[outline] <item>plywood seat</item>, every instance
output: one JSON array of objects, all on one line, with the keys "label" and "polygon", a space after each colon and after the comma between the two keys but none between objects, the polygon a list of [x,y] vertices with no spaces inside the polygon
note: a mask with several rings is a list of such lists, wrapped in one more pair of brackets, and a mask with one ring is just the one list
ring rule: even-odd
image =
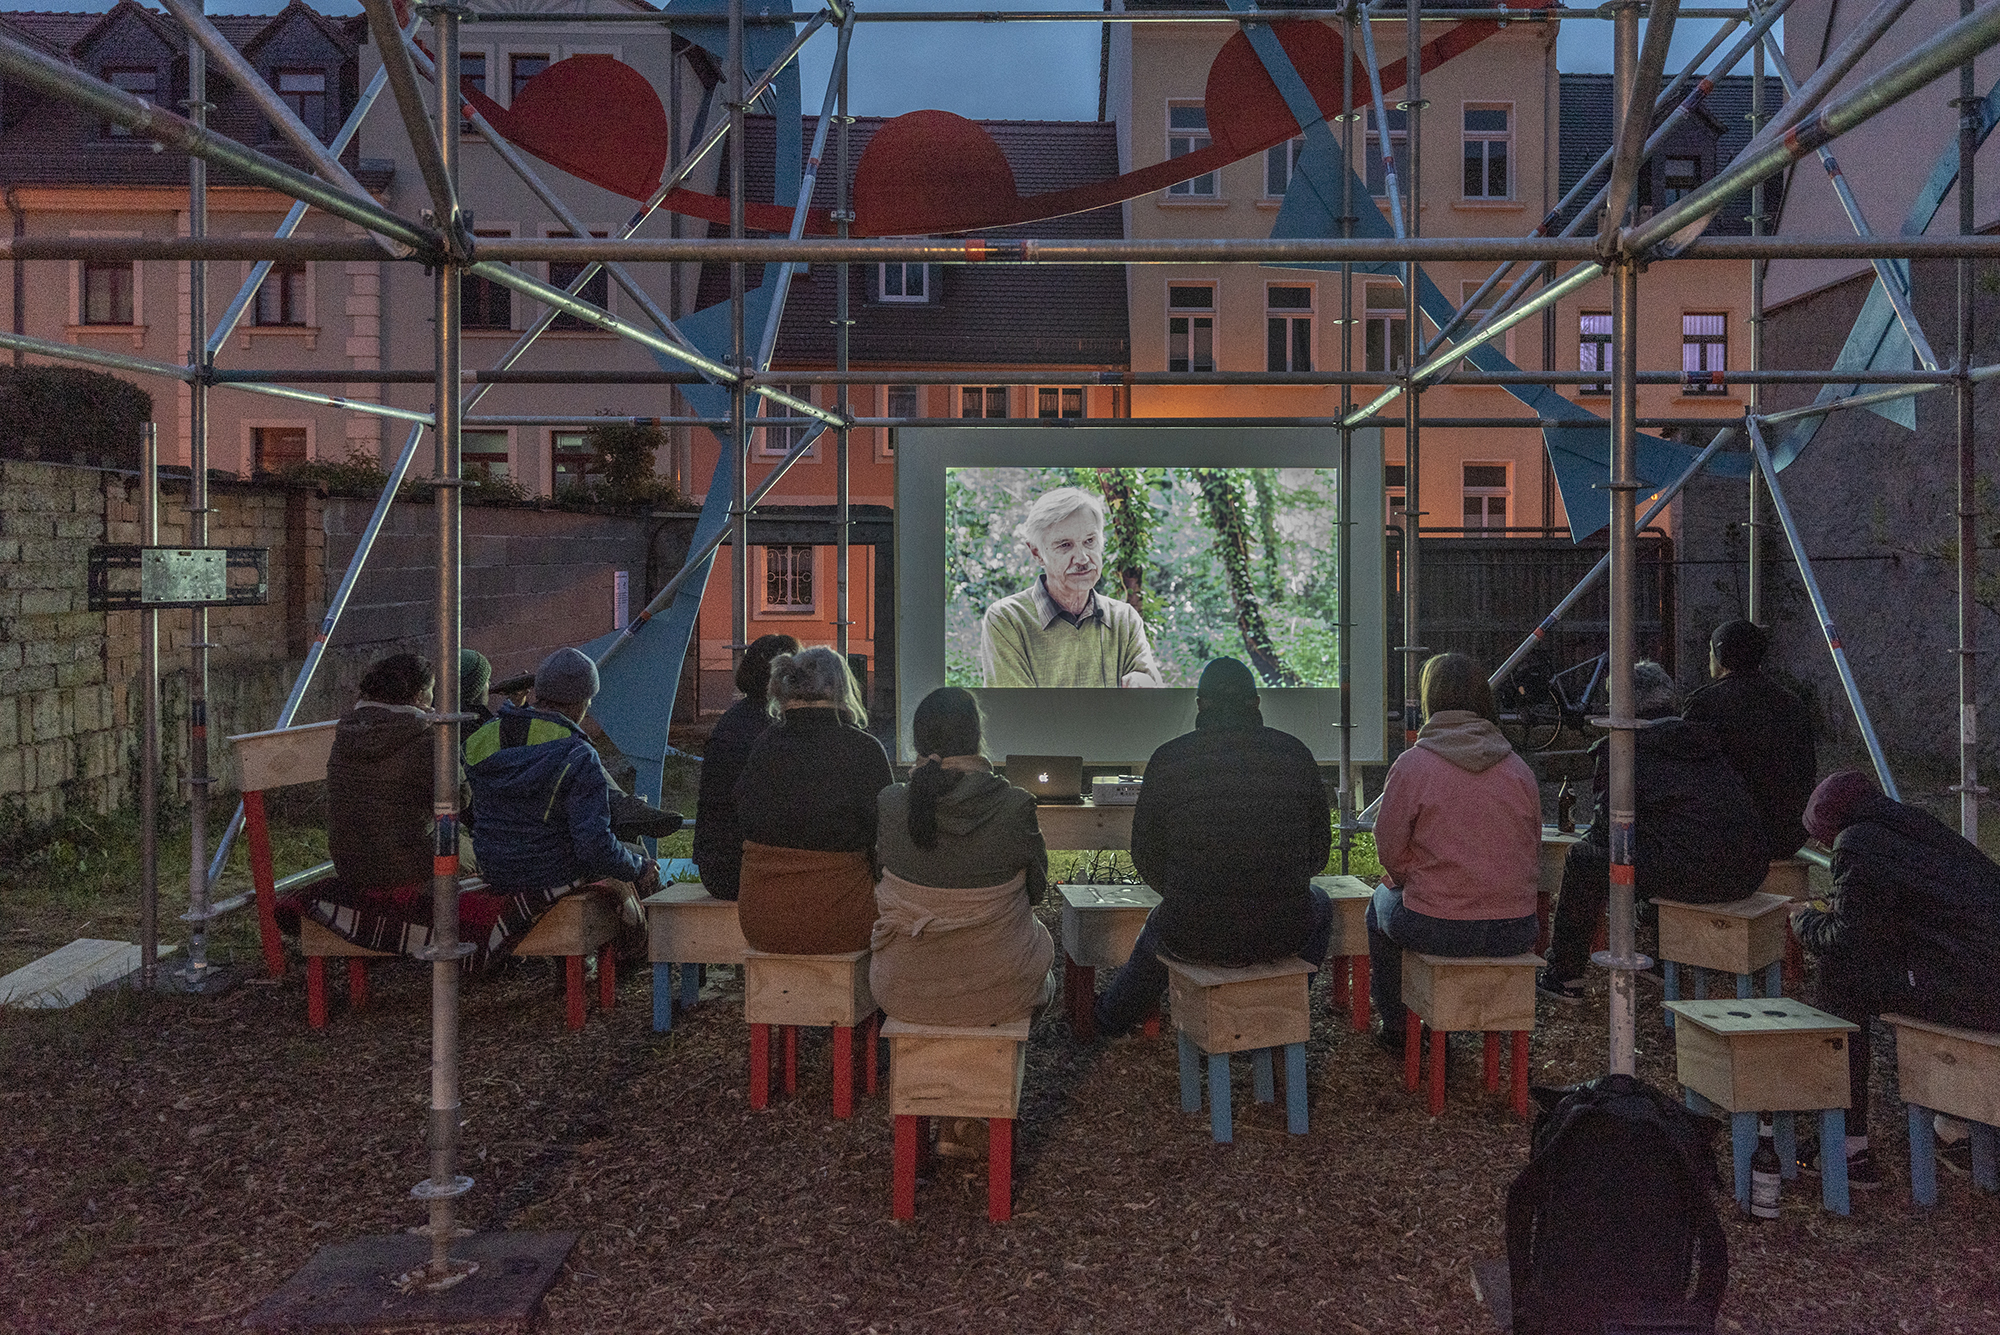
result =
[{"label": "plywood seat", "polygon": [[1233,1138],[1228,1054],[1249,1050],[1253,1055],[1256,1099],[1260,1102],[1275,1101],[1273,1052],[1281,1048],[1285,1055],[1288,1130],[1297,1135],[1308,1131],[1304,1047],[1310,1028],[1308,989],[1313,966],[1295,957],[1236,968],[1187,962],[1163,953],[1160,957],[1168,972],[1170,1009],[1177,1032],[1183,1112],[1200,1111],[1199,1056],[1206,1054],[1211,1127],[1215,1141],[1228,1144]]},{"label": "plywood seat", "polygon": [[1715,904],[1692,904],[1665,898],[1652,899],[1659,912],[1659,947],[1667,1002],[1680,999],[1680,969],[1693,969],[1693,998],[1702,1000],[1706,995],[1705,969],[1734,975],[1737,999],[1752,997],[1754,975],[1763,974],[1766,997],[1782,996],[1782,966],[1787,950],[1789,898],[1761,891],[1739,900]]},{"label": "plywood seat", "polygon": [[[1074,1034],[1081,1039],[1093,1038],[1097,968],[1120,968],[1126,963],[1152,909],[1160,903],[1160,896],[1145,885],[1064,884],[1056,887],[1063,902],[1060,931],[1064,954],[1065,1001]],[[1157,1012],[1143,1022],[1147,1036],[1158,1036],[1160,1024]]]},{"label": "plywood seat", "polygon": [[675,999],[670,970],[680,966],[679,1006],[685,1011],[697,1003],[699,992],[699,964],[742,964],[748,948],[741,931],[737,901],[714,898],[700,883],[669,884],[642,900],[648,932],[648,955],[653,974],[653,1028],[657,1033],[671,1030]]},{"label": "plywood seat", "polygon": [[597,955],[600,1010],[610,1011],[615,1003],[616,974],[615,941],[620,925],[618,907],[624,891],[620,883],[608,882],[585,887],[560,898],[537,921],[511,952],[520,957],[555,957],[565,960],[566,1023],[571,1030],[581,1029],[585,1021],[585,956]]},{"label": "plywood seat", "polygon": [[300,921],[300,946],[306,965],[309,1025],[314,1028],[323,1028],[328,1022],[328,1001],[325,976],[325,959],[345,958],[347,963],[349,1007],[354,1010],[364,1009],[368,998],[367,960],[373,958],[393,958],[393,953],[368,949],[355,944],[313,919],[303,916]]},{"label": "plywood seat", "polygon": [[2000,1189],[2000,1156],[1996,1156],[1996,1128],[2000,1128],[2000,1033],[1973,1030],[1887,1013],[1881,1018],[1895,1028],[1898,1066],[1898,1089],[1907,1107],[1913,1196],[1926,1207],[1936,1202],[1935,1148],[1931,1122],[1937,1112],[1971,1124],[1974,1186],[1989,1193]]},{"label": "plywood seat", "polygon": [[1564,867],[1569,849],[1582,838],[1578,833],[1566,833],[1553,826],[1543,826],[1541,839],[1537,907],[1538,926],[1537,953],[1545,952],[1549,947],[1553,903],[1560,890]]},{"label": "plywood seat", "polygon": [[1529,1044],[1535,1017],[1535,974],[1544,961],[1534,953],[1508,957],[1444,957],[1405,950],[1402,957],[1402,1000],[1407,1010],[1405,1044],[1405,1084],[1414,1093],[1420,1086],[1424,1029],[1431,1030],[1428,1111],[1437,1117],[1444,1107],[1447,1040],[1451,1032],[1472,1031],[1484,1034],[1484,1087],[1490,1092],[1499,1088],[1499,1034],[1511,1033],[1511,1105],[1516,1116],[1527,1116]]},{"label": "plywood seat", "polygon": [[[1750,1198],[1750,1158],[1756,1147],[1758,1114],[1772,1113],[1777,1152],[1787,1178],[1796,1172],[1794,1113],[1819,1112],[1821,1147],[1839,1147],[1845,1142],[1845,1111],[1849,1102],[1847,1036],[1859,1027],[1797,1000],[1782,998],[1676,1001],[1667,1004],[1681,1022],[1674,1027],[1677,1071],[1690,1107],[1698,1111],[1719,1110],[1730,1114],[1736,1199],[1747,1211]],[[1834,1213],[1848,1214],[1849,1194],[1844,1153],[1822,1149],[1822,1204]]]},{"label": "plywood seat", "polygon": [[[1771,860],[1765,881],[1760,885],[1760,892],[1778,895],[1793,903],[1808,902],[1811,897],[1810,877],[1811,865],[1802,857]],[[1803,983],[1805,969],[1804,955],[1796,936],[1792,933],[1788,916],[1786,931],[1786,949],[1781,975],[1784,986],[1795,989]]]},{"label": "plywood seat", "polygon": [[891,1054],[889,1099],[894,1128],[893,1214],[898,1219],[914,1218],[917,1161],[928,1119],[935,1116],[989,1121],[989,1218],[997,1222],[1011,1218],[1013,1129],[1020,1105],[1030,1020],[1025,1016],[1000,1024],[976,1027],[917,1025],[890,1019],[881,1026]]},{"label": "plywood seat", "polygon": [[863,1027],[867,1094],[875,1093],[877,1082],[876,1024],[878,1012],[868,982],[870,951],[815,955],[788,955],[744,950],[745,1014],[751,1037],[750,1105],[756,1110],[768,1106],[771,1028],[776,1025],[782,1035],[784,1092],[796,1092],[798,1027],[831,1027],[833,1034],[833,1112],[839,1118],[851,1117],[853,1102],[853,1038],[856,1025]]},{"label": "plywood seat", "polygon": [[1353,1031],[1366,1032],[1370,1017],[1370,962],[1366,915],[1375,890],[1364,881],[1351,875],[1331,875],[1312,878],[1312,885],[1328,894],[1333,906],[1333,929],[1328,950],[1328,964],[1332,971],[1330,1004],[1349,1007]]}]

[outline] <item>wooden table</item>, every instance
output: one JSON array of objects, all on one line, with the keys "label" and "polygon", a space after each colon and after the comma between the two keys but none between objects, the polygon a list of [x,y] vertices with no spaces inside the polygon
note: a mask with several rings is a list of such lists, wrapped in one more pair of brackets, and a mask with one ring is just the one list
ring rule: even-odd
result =
[{"label": "wooden table", "polygon": [[1552,905],[1560,888],[1564,864],[1569,848],[1580,840],[1581,836],[1575,833],[1563,833],[1553,826],[1543,825],[1537,907],[1538,925],[1537,953],[1545,953],[1549,947]]},{"label": "wooden table", "polygon": [[1134,805],[1098,806],[1087,800],[1076,804],[1043,803],[1037,806],[1038,823],[1048,848],[1061,851],[1129,850],[1131,845]]}]

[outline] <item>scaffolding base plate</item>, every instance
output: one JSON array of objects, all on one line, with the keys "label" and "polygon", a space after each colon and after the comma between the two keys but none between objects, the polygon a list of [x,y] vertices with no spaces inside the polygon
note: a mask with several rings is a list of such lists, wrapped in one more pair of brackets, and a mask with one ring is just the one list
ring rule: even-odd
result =
[{"label": "scaffolding base plate", "polygon": [[460,1324],[516,1323],[524,1327],[532,1321],[578,1238],[576,1232],[482,1232],[453,1242],[452,1259],[478,1262],[478,1272],[443,1292],[402,1294],[391,1282],[394,1277],[428,1263],[430,1240],[410,1234],[375,1235],[321,1248],[310,1261],[244,1318],[243,1325],[252,1329],[295,1330],[334,1326],[383,1327],[420,1325],[428,1329]]}]

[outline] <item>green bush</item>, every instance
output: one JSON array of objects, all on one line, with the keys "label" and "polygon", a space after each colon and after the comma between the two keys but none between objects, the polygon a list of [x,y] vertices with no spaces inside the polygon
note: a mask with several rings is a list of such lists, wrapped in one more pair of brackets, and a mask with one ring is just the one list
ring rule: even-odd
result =
[{"label": "green bush", "polygon": [[81,368],[32,365],[0,368],[0,457],[46,462],[130,469],[139,467],[142,427],[153,415],[152,397],[134,384],[111,375]]}]

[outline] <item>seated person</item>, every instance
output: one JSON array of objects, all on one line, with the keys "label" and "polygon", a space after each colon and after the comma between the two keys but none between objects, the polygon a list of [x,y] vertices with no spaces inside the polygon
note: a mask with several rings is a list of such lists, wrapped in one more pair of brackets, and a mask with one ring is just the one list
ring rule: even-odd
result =
[{"label": "seated person", "polygon": [[1139,613],[1126,601],[1104,597],[1095,591],[1103,573],[1105,512],[1101,498],[1076,487],[1061,487],[1043,494],[1031,505],[1019,533],[1038,570],[1031,587],[992,603],[982,619],[980,652],[983,685],[991,687],[1162,687],[1164,683]]},{"label": "seated person", "polygon": [[1330,809],[1318,767],[1304,742],[1263,724],[1254,678],[1246,664],[1221,657],[1207,664],[1198,683],[1195,729],[1162,745],[1150,758],[1134,815],[1131,854],[1136,870],[1163,900],[1149,915],[1131,955],[1096,1006],[1096,1025],[1107,1037],[1125,1034],[1157,1006],[1168,979],[1161,951],[1187,961],[1233,967],[1297,956],[1316,967],[1322,963],[1331,938],[1334,911],[1326,894],[1309,883],[1324,870],[1332,844]]},{"label": "seated person", "polygon": [[1983,1031],[2000,1031],[2000,995],[1992,981],[2000,972],[2000,865],[1930,814],[1886,797],[1865,774],[1850,770],[1830,775],[1813,793],[1803,819],[1813,839],[1832,848],[1833,889],[1823,907],[1801,903],[1792,909],[1793,930],[1816,966],[1815,1005],[1862,1027],[1849,1036],[1850,1100],[1846,1149],[1851,1186],[1874,1186],[1881,1180],[1867,1151],[1872,1018],[1887,1012]]},{"label": "seated person", "polygon": [[490,893],[508,898],[511,910],[489,926],[484,948],[498,955],[550,905],[571,891],[602,880],[625,883],[623,913],[629,926],[641,919],[634,897],[659,888],[658,870],[653,862],[619,843],[610,824],[610,781],[580,726],[599,684],[595,663],[574,648],[563,648],[549,655],[536,671],[534,707],[503,704],[494,721],[481,726],[463,743],[466,772],[479,818],[474,834],[475,849]]},{"label": "seated person", "polygon": [[[1636,718],[1648,721],[1635,732],[1635,892],[1638,903],[1657,897],[1692,903],[1727,903],[1755,893],[1768,873],[1767,834],[1742,778],[1728,762],[1712,726],[1679,718],[1677,692],[1664,667],[1642,660],[1633,668],[1633,706]],[[1589,827],[1567,853],[1552,927],[1549,963],[1537,984],[1543,994],[1570,1004],[1583,1000],[1581,983],[1592,941],[1609,903],[1609,738],[1593,743],[1595,814]]]},{"label": "seated person", "polygon": [[1420,695],[1425,721],[1414,746],[1402,752],[1388,771],[1374,827],[1376,854],[1387,872],[1368,909],[1371,992],[1385,1047],[1400,1051],[1406,1035],[1401,983],[1402,950],[1450,957],[1505,957],[1531,951],[1538,935],[1536,907],[1540,857],[1541,811],[1537,780],[1494,723],[1495,707],[1488,681],[1469,657],[1454,653],[1431,658],[1421,668]]},{"label": "seated person", "polygon": [[736,669],[735,682],[743,697],[728,708],[714,726],[703,751],[692,852],[705,890],[716,899],[737,900],[743,839],[738,825],[734,788],[753,745],[772,722],[767,704],[771,663],[780,653],[796,653],[801,646],[793,636],[782,634],[761,636],[748,647]]},{"label": "seated person", "polygon": [[976,1026],[1019,1020],[1051,997],[1049,971],[1055,955],[1052,937],[1031,911],[1047,892],[1047,856],[1032,796],[997,776],[981,754],[981,719],[977,702],[967,690],[947,686],[930,692],[913,713],[913,740],[923,758],[906,784],[890,785],[879,793],[877,914],[872,935],[871,992],[891,1018],[921,1024]]},{"label": "seated person", "polygon": [[460,711],[476,716],[476,721],[466,724],[467,733],[496,717],[488,702],[491,685],[491,662],[477,650],[462,648],[459,655],[459,690],[458,703]]},{"label": "seated person", "polygon": [[878,795],[894,778],[881,743],[861,729],[868,716],[846,662],[831,648],[815,647],[773,659],[769,692],[775,723],[754,743],[733,791],[743,843],[739,886],[739,920],[747,944],[754,950],[787,954],[837,954],[868,949],[875,917],[875,852]]},{"label": "seated person", "polygon": [[1798,697],[1760,671],[1770,642],[1765,632],[1750,621],[1735,620],[1717,627],[1712,636],[1709,670],[1715,680],[1690,696],[1682,713],[1686,719],[1714,727],[1725,756],[1743,779],[1767,833],[1769,859],[1778,860],[1793,856],[1807,839],[1801,819],[1816,779],[1816,762],[1810,715]]}]

